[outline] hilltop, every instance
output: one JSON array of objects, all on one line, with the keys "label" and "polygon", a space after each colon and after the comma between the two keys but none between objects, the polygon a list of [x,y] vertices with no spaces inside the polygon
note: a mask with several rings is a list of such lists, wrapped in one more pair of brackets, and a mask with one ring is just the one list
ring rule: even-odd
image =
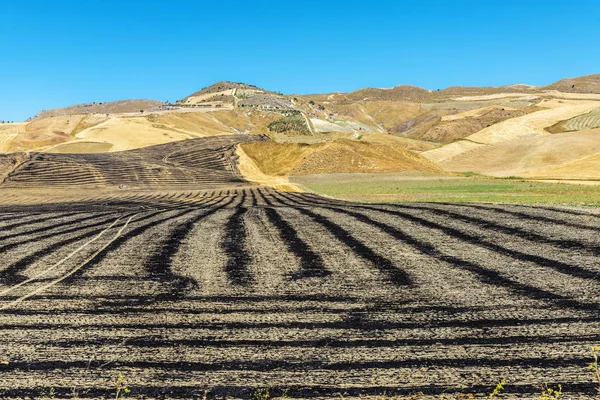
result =
[{"label": "hilltop", "polygon": [[600,74],[589,75],[580,77],[563,79],[545,87],[546,90],[556,90],[561,92],[576,93],[593,93],[597,94],[600,93]]}]

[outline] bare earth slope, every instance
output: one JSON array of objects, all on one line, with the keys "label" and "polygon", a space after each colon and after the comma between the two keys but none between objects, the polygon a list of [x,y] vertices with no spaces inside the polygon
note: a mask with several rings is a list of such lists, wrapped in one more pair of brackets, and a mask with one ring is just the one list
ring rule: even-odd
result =
[{"label": "bare earth slope", "polygon": [[[245,182],[235,166],[235,148],[241,142],[262,140],[266,138],[256,135],[228,135],[182,141],[135,150],[111,153],[93,154],[64,154],[28,153],[25,158],[17,153],[3,164],[12,166],[0,187],[20,189],[31,187],[62,187],[76,189],[86,186],[103,189],[112,188],[194,188],[200,185],[204,188],[209,188],[230,185],[237,182]],[[17,166],[12,159],[22,160]]]}]

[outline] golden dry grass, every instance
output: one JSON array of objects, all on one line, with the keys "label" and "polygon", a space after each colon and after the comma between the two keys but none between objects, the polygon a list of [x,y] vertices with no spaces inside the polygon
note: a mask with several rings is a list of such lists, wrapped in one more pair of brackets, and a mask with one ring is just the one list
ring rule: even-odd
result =
[{"label": "golden dry grass", "polygon": [[439,168],[414,152],[407,150],[404,146],[391,143],[358,141],[345,139],[340,139],[333,142],[315,144],[311,145],[301,144],[267,142],[242,144],[243,149],[265,174],[280,176],[344,172],[393,172],[406,171],[441,172]]},{"label": "golden dry grass", "polygon": [[[551,177],[548,172],[538,175],[533,171],[551,168],[557,176],[574,178],[574,171],[572,167],[563,166],[563,164],[572,162],[596,153],[600,152],[600,129],[582,131],[551,135],[545,135],[498,143],[485,146],[477,146],[472,149],[447,160],[439,162],[440,166],[446,170],[460,172],[472,172],[494,176],[538,176]],[[599,174],[596,169],[596,178]]]},{"label": "golden dry grass", "polygon": [[588,180],[593,181],[597,184],[600,184],[600,152],[558,165],[532,171],[523,174],[524,177],[548,180]]}]

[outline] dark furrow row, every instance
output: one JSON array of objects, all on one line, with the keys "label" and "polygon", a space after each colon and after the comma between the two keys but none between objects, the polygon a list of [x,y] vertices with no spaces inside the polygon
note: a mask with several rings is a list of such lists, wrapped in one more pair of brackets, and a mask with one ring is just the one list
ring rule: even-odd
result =
[{"label": "dark furrow row", "polygon": [[[27,277],[21,274],[33,263],[43,257],[75,243],[94,237],[104,230],[110,223],[110,221],[102,221],[98,223],[87,226],[77,228],[76,231],[99,227],[98,229],[87,231],[80,235],[67,239],[60,240],[37,251],[26,255],[0,271],[0,283],[8,285],[12,285],[17,284],[27,279]],[[143,219],[151,218],[161,212],[157,212],[146,216]],[[125,215],[126,219],[132,214]]]},{"label": "dark furrow row", "polygon": [[[452,328],[488,329],[506,327],[514,327],[538,325],[543,326],[555,326],[559,324],[596,323],[600,322],[599,317],[589,317],[573,316],[571,317],[532,318],[513,317],[509,318],[489,318],[449,320],[405,321],[357,320],[350,319],[338,321],[301,321],[267,322],[263,321],[251,322],[216,322],[210,321],[188,322],[162,322],[158,321],[146,323],[133,322],[127,323],[110,322],[78,323],[69,322],[61,323],[51,323],[45,322],[25,323],[9,322],[0,326],[0,330],[9,332],[16,330],[31,331],[65,329],[90,329],[113,330],[125,329],[138,330],[203,330],[219,332],[234,330],[272,329],[323,330],[352,331],[371,332],[397,330],[411,330],[425,327],[429,329]],[[129,300],[136,300],[143,299],[154,300],[154,296],[141,297],[136,295],[126,296],[119,295],[113,298]],[[44,299],[57,300],[57,296],[43,295]],[[0,314],[9,314],[10,312],[3,310]],[[110,296],[101,296],[103,300]],[[89,299],[89,297],[82,297],[82,299]]]},{"label": "dark furrow row", "polygon": [[25,214],[21,213],[17,213],[19,214],[11,215],[12,214],[5,215],[0,218],[0,223],[3,223],[13,221],[17,219],[20,219],[38,216],[42,213],[27,213]]},{"label": "dark furrow row", "polygon": [[[481,368],[500,367],[512,367],[516,360],[509,358],[452,358],[434,357],[432,358],[406,358],[394,360],[379,360],[375,361],[363,360],[343,362],[331,362],[316,360],[285,360],[269,359],[258,361],[244,361],[240,360],[207,362],[171,361],[145,361],[111,360],[112,367],[129,368],[154,369],[162,371],[182,372],[191,371],[249,371],[268,372],[274,370],[300,372],[310,370],[345,371],[352,370],[383,369],[413,368],[436,367],[459,368],[477,367]],[[39,361],[35,363],[14,361],[8,365],[0,366],[0,371],[9,372],[22,370],[31,371],[47,371],[89,368],[90,360],[75,360],[73,361]],[[525,368],[555,368],[580,367],[587,364],[588,359],[581,357],[562,357],[558,358],[542,357],[519,358],[519,365]],[[107,360],[96,359],[93,363],[94,368],[100,365],[106,364]]]},{"label": "dark furrow row", "polygon": [[394,205],[394,208],[401,208],[409,210],[415,209],[429,212],[440,215],[451,217],[480,227],[489,230],[519,237],[540,244],[546,244],[565,249],[577,250],[581,250],[589,252],[596,256],[600,256],[600,248],[580,241],[572,240],[567,240],[553,239],[521,228],[509,226],[489,220],[463,214],[456,212],[429,207],[410,205],[412,206],[398,205]]},{"label": "dark furrow row", "polygon": [[[178,218],[196,211],[194,208],[187,208],[180,212],[174,216],[169,216],[155,220],[137,227],[128,231],[123,235],[118,238],[88,261],[85,266],[72,275],[63,282],[67,283],[71,283],[78,278],[97,265],[101,263],[104,259],[131,239],[144,233],[151,228],[157,225],[168,221],[173,218]],[[222,199],[218,199],[217,201],[222,201]]]},{"label": "dark furrow row", "polygon": [[[525,212],[515,211],[489,205],[462,204],[460,205],[469,208],[479,209],[496,213],[515,216],[521,219],[539,222],[544,222],[556,225],[557,226],[567,226],[580,229],[596,231],[600,231],[600,227],[595,227],[583,224],[584,223],[578,223],[567,221],[563,219],[559,219],[526,213]],[[452,204],[450,203],[440,203],[443,204]]]},{"label": "dark furrow row", "polygon": [[234,200],[233,196],[227,201],[177,226],[170,234],[168,238],[149,258],[146,262],[144,267],[147,272],[150,279],[158,281],[168,286],[170,289],[167,295],[159,296],[158,300],[175,300],[183,297],[185,294],[198,287],[198,283],[194,279],[177,274],[171,269],[173,258],[178,251],[182,243],[189,235],[193,227],[201,220],[231,204]]},{"label": "dark furrow row", "polygon": [[[46,232],[55,229],[76,224],[85,222],[113,214],[111,213],[99,213],[79,218],[44,226],[26,231],[6,235],[0,238],[0,240],[4,240],[18,238],[20,237],[33,235],[42,232]],[[0,252],[5,251],[12,246],[23,244],[49,236],[47,235],[43,235],[38,237],[30,237],[17,243],[0,246]],[[61,234],[64,232],[56,232],[55,235]]]},{"label": "dark furrow row", "polygon": [[[332,221],[321,215],[313,212],[306,208],[295,206],[288,204],[288,206],[308,217],[322,226],[341,242],[351,249],[357,256],[367,261],[385,275],[395,285],[404,286],[413,284],[412,280],[409,274],[390,260],[378,254],[372,249],[364,244],[354,237],[351,233]],[[281,192],[280,195],[289,201],[294,201]]]},{"label": "dark furrow row", "polygon": [[234,213],[229,219],[226,225],[226,229],[225,236],[221,244],[223,250],[228,257],[225,269],[229,280],[233,285],[248,286],[254,281],[249,270],[249,266],[252,260],[252,257],[246,248],[246,230],[244,226],[244,217],[247,211],[246,207],[238,207]]},{"label": "dark furrow row", "polygon": [[[428,338],[424,339],[414,338],[390,339],[361,338],[345,339],[330,337],[323,337],[311,340],[301,339],[296,340],[284,339],[276,340],[254,339],[187,338],[183,339],[167,339],[160,337],[130,337],[126,339],[126,345],[132,347],[157,349],[162,348],[173,348],[183,346],[191,348],[202,348],[213,347],[217,348],[240,347],[275,348],[338,348],[346,349],[367,348],[389,348],[426,346],[468,346],[483,345],[488,346],[533,344],[537,345],[563,343],[597,343],[600,339],[600,333],[580,336],[515,335],[494,337],[476,337],[472,336],[452,338]],[[123,344],[123,338],[100,337],[88,339],[54,339],[46,341],[35,341],[35,346],[42,345],[64,348],[76,348],[110,346],[117,346]]]},{"label": "dark furrow row", "polygon": [[590,279],[600,282],[600,273],[583,268],[573,264],[569,264],[537,255],[531,254],[508,248],[473,235],[464,232],[405,212],[389,210],[381,207],[362,206],[363,209],[381,212],[400,217],[430,229],[437,230],[462,241],[476,246],[484,248],[509,257],[519,261],[530,262],[539,266],[549,268],[564,274],[584,279]]},{"label": "dark furrow row", "polygon": [[[38,224],[56,219],[62,218],[71,214],[66,214],[60,215],[53,215],[41,218],[32,221],[30,220],[17,222],[6,226],[2,227],[2,232],[10,232],[10,230],[21,227],[21,226]],[[10,238],[13,234],[6,234],[8,235],[0,236],[0,240],[4,240]]]},{"label": "dark furrow row", "polygon": [[[284,384],[275,383],[269,386],[269,392],[272,398],[287,398],[308,399],[339,398],[340,396],[358,398],[366,396],[385,397],[405,396],[410,399],[421,394],[429,396],[454,395],[464,398],[472,394],[476,395],[489,392],[489,385],[479,384],[469,386],[440,384],[432,385],[414,385],[409,387],[394,385],[365,385],[346,387],[340,387],[336,385],[300,384]],[[261,387],[249,383],[242,386],[224,385],[199,386],[195,385],[171,385],[167,388],[150,385],[136,385],[131,392],[131,396],[148,396],[169,399],[187,399],[196,398],[219,399],[230,397],[247,399],[253,397]],[[114,389],[103,387],[85,387],[78,391],[77,398],[86,399],[102,399],[113,398],[115,393]],[[3,391],[6,398],[20,399],[25,398],[34,398],[48,392],[47,388],[43,387],[10,389]],[[504,394],[524,395],[535,393],[539,394],[539,384],[510,384],[505,387]],[[593,383],[573,383],[562,385],[563,390],[568,393],[577,394],[584,394],[593,393],[595,388]],[[72,397],[75,389],[70,386],[53,387],[54,395],[66,398]]]},{"label": "dark furrow row", "polygon": [[[551,301],[555,304],[564,307],[582,310],[599,311],[599,304],[583,302],[510,279],[499,272],[460,258],[442,253],[435,247],[389,225],[375,220],[361,213],[337,207],[327,207],[331,210],[351,216],[360,221],[375,227],[395,238],[409,245],[421,253],[446,263],[452,267],[464,269],[476,275],[482,283],[504,287],[519,295],[539,300]],[[449,234],[460,238],[470,243],[470,240],[465,240],[461,233],[455,230],[408,214],[376,207],[366,206],[361,206],[361,209],[365,209],[382,212],[404,217],[409,220],[418,222],[427,227],[441,230],[448,234],[447,229],[454,232]],[[469,239],[480,240],[469,235]]]},{"label": "dark furrow row", "polygon": [[297,231],[273,208],[265,208],[264,211],[272,225],[277,229],[280,237],[290,252],[294,254],[300,261],[301,270],[295,274],[292,278],[297,279],[311,277],[324,277],[332,274],[325,265],[320,255],[314,252],[308,244],[298,237]]}]

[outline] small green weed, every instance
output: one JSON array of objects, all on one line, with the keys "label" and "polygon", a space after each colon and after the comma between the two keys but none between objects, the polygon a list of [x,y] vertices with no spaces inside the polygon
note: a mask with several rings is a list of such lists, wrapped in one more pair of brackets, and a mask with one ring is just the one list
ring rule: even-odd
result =
[{"label": "small green weed", "polygon": [[270,392],[268,388],[261,388],[263,389],[258,389],[253,393],[252,400],[268,400],[272,397],[270,397]]},{"label": "small green weed", "polygon": [[125,398],[125,397],[130,391],[126,383],[124,375],[120,373],[115,381],[116,393],[115,399],[117,400]]},{"label": "small green weed", "polygon": [[504,386],[506,383],[505,379],[504,381],[503,379],[502,381],[498,383],[493,391],[488,397],[491,398],[495,398],[499,396],[504,390]]},{"label": "small green weed", "polygon": [[600,367],[599,363],[600,355],[600,345],[597,345],[592,347],[592,353],[594,361],[590,366],[594,374],[594,377],[598,384],[597,390],[600,395]]},{"label": "small green weed", "polygon": [[542,391],[539,400],[552,400],[557,399],[561,397],[563,393],[562,391],[562,387],[559,383],[558,388],[559,389],[554,389],[550,387],[549,387],[547,383],[545,383],[541,385],[541,387]]}]

